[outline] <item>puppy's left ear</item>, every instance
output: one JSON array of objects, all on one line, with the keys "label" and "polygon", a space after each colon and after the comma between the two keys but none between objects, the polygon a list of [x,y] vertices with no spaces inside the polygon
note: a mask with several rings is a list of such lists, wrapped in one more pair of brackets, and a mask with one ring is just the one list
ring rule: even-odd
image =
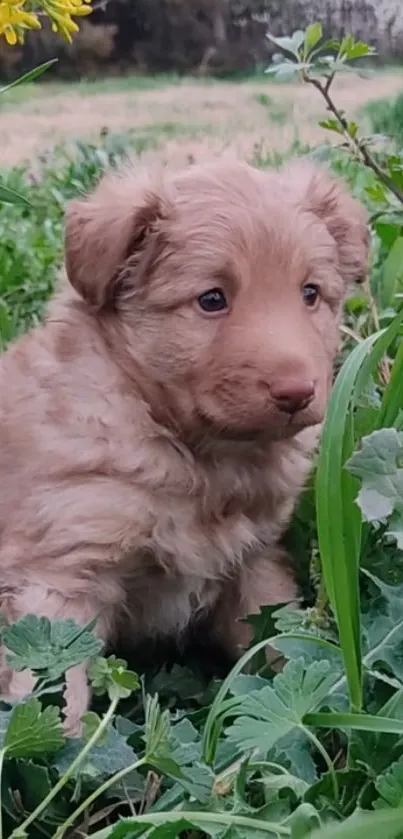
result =
[{"label": "puppy's left ear", "polygon": [[118,173],[109,173],[101,181],[95,192],[86,199],[73,201],[67,212],[65,244],[66,256],[65,260],[67,275],[71,284],[84,300],[95,310],[99,310],[113,303],[119,291],[122,271],[130,257],[133,269],[130,273],[131,281],[136,282],[136,265],[145,255],[150,253],[159,223],[170,214],[172,208],[163,179],[150,172],[129,168]]},{"label": "puppy's left ear", "polygon": [[340,273],[347,284],[364,281],[368,275],[369,267],[370,235],[367,214],[362,204],[352,197],[342,182],[333,178],[326,170],[304,162],[296,162],[288,167],[284,174],[292,191],[307,210],[313,212],[326,226],[337,246]]}]

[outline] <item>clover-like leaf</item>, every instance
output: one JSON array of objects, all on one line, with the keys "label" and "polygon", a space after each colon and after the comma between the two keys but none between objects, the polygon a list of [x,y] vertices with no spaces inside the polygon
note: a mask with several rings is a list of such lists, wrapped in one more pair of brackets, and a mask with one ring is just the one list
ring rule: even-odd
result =
[{"label": "clover-like leaf", "polygon": [[303,717],[325,699],[337,678],[329,662],[325,661],[311,663],[306,669],[302,658],[287,663],[282,673],[275,677],[273,684],[240,698],[236,709],[237,717],[227,731],[228,738],[243,749],[256,749],[267,751],[296,728],[303,728]]},{"label": "clover-like leaf", "polygon": [[134,690],[138,690],[140,686],[139,678],[136,673],[127,669],[127,663],[125,660],[116,658],[116,656],[112,655],[107,658],[99,657],[92,662],[89,668],[89,676],[93,690],[96,695],[108,694],[110,699],[119,698],[123,699],[129,697]]},{"label": "clover-like leaf", "polygon": [[357,500],[365,520],[371,522],[382,522],[390,518],[388,533],[396,539],[399,548],[403,550],[403,432],[399,432],[393,428],[377,430],[363,439],[361,449],[350,458],[346,465],[347,469],[354,475],[361,480],[361,487]]},{"label": "clover-like leaf", "polygon": [[10,652],[7,656],[8,665],[18,672],[29,668],[37,675],[44,679],[51,681],[56,681],[69,669],[84,662],[99,653],[103,645],[101,640],[96,638],[88,628],[80,626],[73,620],[65,620],[52,623],[46,618],[33,615],[28,615],[13,625],[3,630],[3,642]]},{"label": "clover-like leaf", "polygon": [[33,698],[23,704],[16,706],[11,715],[4,741],[3,747],[9,758],[31,758],[56,752],[64,746],[65,741],[59,708],[50,705],[43,710],[40,701]]}]

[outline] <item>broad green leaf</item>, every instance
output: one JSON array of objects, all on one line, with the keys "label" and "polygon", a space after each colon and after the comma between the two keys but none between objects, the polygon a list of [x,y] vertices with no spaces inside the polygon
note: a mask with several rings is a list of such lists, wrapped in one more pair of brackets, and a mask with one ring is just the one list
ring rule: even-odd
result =
[{"label": "broad green leaf", "polygon": [[363,42],[359,41],[355,41],[354,37],[350,33],[343,38],[340,46],[339,55],[340,58],[348,60],[353,60],[375,54],[374,48]]},{"label": "broad green leaf", "polygon": [[335,675],[327,661],[311,663],[305,671],[303,659],[287,662],[283,672],[274,678],[273,684],[240,698],[235,712],[237,716],[226,732],[228,738],[243,750],[258,749],[266,752],[296,728],[301,728],[304,715],[313,709],[324,700],[335,681]]},{"label": "broad green leaf", "polygon": [[378,579],[367,570],[362,571],[371,586],[366,607],[363,614],[363,622],[364,634],[363,638],[364,652],[363,666],[372,671],[376,667],[383,665],[403,684],[403,612],[402,608],[403,596],[403,585],[392,586]]},{"label": "broad green leaf", "polygon": [[354,815],[342,824],[331,824],[313,833],[309,839],[402,839],[403,835],[403,807],[400,811],[386,811],[375,813]]},{"label": "broad green leaf", "polygon": [[186,792],[198,801],[202,803],[207,803],[211,796],[215,777],[211,769],[200,762],[196,761],[191,765],[180,766],[171,756],[157,756],[150,760],[155,769],[160,773],[169,777],[176,781]]},{"label": "broad green leaf", "polygon": [[267,32],[266,36],[269,40],[282,50],[292,54],[297,57],[298,57],[300,49],[304,43],[305,39],[305,32],[301,30],[296,30],[292,36],[276,37]]},{"label": "broad green leaf", "polygon": [[42,710],[41,704],[38,699],[32,698],[23,704],[16,706],[12,712],[3,747],[8,757],[17,758],[31,758],[56,752],[63,747],[65,740],[60,715],[60,711],[57,707],[49,706]]},{"label": "broad green leaf", "polygon": [[394,808],[403,808],[403,757],[400,760],[394,763],[382,774],[378,776],[375,782],[375,786],[378,793],[379,797],[374,804],[375,809]]},{"label": "broad green leaf", "polygon": [[291,839],[309,839],[314,829],[321,826],[321,819],[319,813],[313,805],[303,802],[294,812],[287,823],[291,828]]},{"label": "broad green leaf", "polygon": [[[77,778],[86,776],[103,780],[112,776],[118,772],[129,767],[137,761],[137,757],[134,751],[128,744],[125,738],[112,727],[108,732],[105,741],[92,747],[87,755],[86,760],[78,766],[74,777]],[[81,751],[85,745],[85,741],[77,738],[68,742],[58,754],[53,765],[58,771],[60,775],[64,774]]]},{"label": "broad green leaf", "polygon": [[323,34],[323,28],[321,23],[315,22],[307,27],[305,34],[304,45],[305,51],[305,55],[311,51],[319,42],[322,38]]},{"label": "broad green leaf", "polygon": [[329,403],[323,433],[316,478],[316,497],[319,547],[326,589],[337,620],[351,698],[355,707],[360,707],[362,699],[361,666],[361,640],[358,581],[360,522],[354,510],[351,485],[345,481],[344,463],[351,453],[351,405],[356,394],[360,392],[359,383],[372,347],[380,335],[373,335],[354,349],[338,374]]},{"label": "broad green leaf", "polygon": [[280,79],[284,81],[289,80],[296,76],[297,73],[302,69],[301,65],[291,61],[285,61],[280,63],[269,66],[265,72],[269,75],[273,75]]},{"label": "broad green leaf", "polygon": [[29,615],[3,631],[3,641],[10,653],[7,657],[8,664],[15,670],[20,671],[27,669],[33,670],[40,677],[50,681],[56,681],[70,668],[84,662],[99,653],[103,645],[102,641],[96,638],[88,629],[81,627],[72,620],[57,621],[51,624],[47,618]]},{"label": "broad green leaf", "polygon": [[401,465],[403,461],[403,432],[399,432],[393,428],[377,430],[363,439],[361,449],[354,453],[347,463],[346,468],[361,481],[361,488],[357,500],[364,519],[370,522],[381,522],[391,517],[387,533],[395,538],[399,548],[403,550],[403,469]]},{"label": "broad green leaf", "polygon": [[389,306],[393,305],[395,295],[398,290],[400,290],[403,282],[403,236],[398,236],[395,240],[387,256],[383,265],[382,278],[379,290],[380,302],[383,309],[385,309]]}]

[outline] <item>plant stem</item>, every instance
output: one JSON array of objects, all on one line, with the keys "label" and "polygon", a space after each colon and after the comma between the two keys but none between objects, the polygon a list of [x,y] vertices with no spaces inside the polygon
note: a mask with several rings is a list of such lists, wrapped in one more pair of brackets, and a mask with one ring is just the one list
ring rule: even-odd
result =
[{"label": "plant stem", "polygon": [[[291,829],[280,824],[256,819],[228,812],[184,811],[180,810],[142,815],[127,820],[126,824],[131,823],[135,826],[142,824],[152,826],[163,826],[169,823],[182,820],[187,821],[191,824],[196,824],[203,831],[203,825],[212,825],[243,828],[283,837],[291,837]],[[107,827],[93,834],[91,839],[107,839],[113,827]]]},{"label": "plant stem", "polygon": [[[4,758],[6,754],[6,749],[1,749],[0,754],[0,791],[1,789],[2,773],[4,761]],[[3,834],[2,813],[3,809],[1,805],[1,800],[0,802],[0,839],[3,839]]]},{"label": "plant stem", "polygon": [[100,724],[91,737],[77,756],[72,762],[64,774],[43,800],[18,828],[15,829],[10,836],[10,839],[18,839],[34,821],[47,807],[74,774],[76,770],[85,759],[91,749],[101,737],[112,719],[119,701],[119,697],[115,697],[111,702],[109,707]]},{"label": "plant stem", "polygon": [[319,79],[311,77],[307,72],[303,71],[301,76],[305,82],[314,86],[321,94],[325,101],[327,106],[327,110],[333,114],[338,122],[348,143],[364,164],[374,172],[382,183],[395,195],[399,202],[403,204],[403,192],[397,187],[388,173],[377,162],[369,151],[365,141],[355,136],[350,132],[348,122],[343,114],[335,104],[329,92],[332,83],[334,78],[334,74],[330,76],[324,85]]},{"label": "plant stem", "polygon": [[308,728],[302,725],[302,729],[322,756],[328,768],[332,781],[334,794],[336,802],[338,802],[340,794],[338,781],[334,765],[327,751],[313,732]]},{"label": "plant stem", "polygon": [[59,827],[54,835],[54,839],[62,839],[66,831],[87,808],[100,796],[116,783],[123,779],[127,775],[144,765],[147,761],[147,757],[143,757],[127,767],[126,767],[107,780],[83,801],[69,817]]}]

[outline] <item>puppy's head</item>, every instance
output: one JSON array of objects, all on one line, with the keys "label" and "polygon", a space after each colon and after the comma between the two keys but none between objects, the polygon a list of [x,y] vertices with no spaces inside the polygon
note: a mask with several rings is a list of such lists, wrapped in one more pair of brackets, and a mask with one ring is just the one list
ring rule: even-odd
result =
[{"label": "puppy's head", "polygon": [[151,384],[158,385],[170,415],[185,433],[247,438],[263,432],[278,440],[322,421],[332,380],[332,366],[339,343],[338,319],[349,284],[363,279],[367,271],[369,240],[365,213],[340,184],[323,171],[301,163],[279,173],[265,173],[240,163],[221,161],[192,167],[181,173],[143,176],[133,171],[107,176],[90,199],[73,203],[67,221],[66,268],[71,283],[98,318],[115,325],[114,333],[136,369],[140,366]]}]

